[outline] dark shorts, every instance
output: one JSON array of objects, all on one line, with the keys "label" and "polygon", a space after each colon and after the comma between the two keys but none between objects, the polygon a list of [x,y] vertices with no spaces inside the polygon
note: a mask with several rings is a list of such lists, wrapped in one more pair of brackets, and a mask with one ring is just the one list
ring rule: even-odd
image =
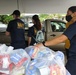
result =
[{"label": "dark shorts", "polygon": [[66,68],[70,73],[72,75],[76,75],[76,59],[68,59],[66,66]]}]

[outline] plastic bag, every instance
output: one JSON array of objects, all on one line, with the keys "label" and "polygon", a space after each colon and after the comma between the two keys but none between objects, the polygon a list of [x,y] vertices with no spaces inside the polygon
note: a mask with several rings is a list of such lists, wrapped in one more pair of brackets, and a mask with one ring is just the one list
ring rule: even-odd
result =
[{"label": "plastic bag", "polygon": [[10,56],[8,55],[2,55],[1,53],[0,58],[0,72],[3,73],[9,74],[9,73],[10,67],[9,69],[10,61]]},{"label": "plastic bag", "polygon": [[9,54],[13,51],[14,47],[10,46],[9,47],[4,44],[3,44],[1,45],[0,46],[0,54]]},{"label": "plastic bag", "polygon": [[[33,59],[37,58],[44,57],[44,56],[47,57],[47,56],[52,55],[51,57],[53,57],[53,55],[55,52],[53,50],[50,50],[49,48],[46,47],[40,47],[40,48],[32,46],[27,47],[25,50],[29,55]],[[52,54],[53,53],[53,54]]]},{"label": "plastic bag", "polygon": [[13,50],[13,47],[11,46],[7,46],[4,44],[2,45],[0,45],[0,75],[13,75],[17,74],[15,75],[22,74],[25,72],[22,70],[26,70],[25,69],[28,65],[30,61],[30,57],[29,56],[26,52],[25,50],[21,49],[19,49]]},{"label": "plastic bag", "polygon": [[21,49],[17,49],[13,51],[10,55],[10,59],[11,63],[12,63],[16,66],[11,70],[10,74],[13,75],[23,75],[25,73],[25,69],[26,69],[30,61],[30,57],[29,56],[26,52],[25,50]]},{"label": "plastic bag", "polygon": [[31,62],[26,71],[26,74],[24,75],[70,75],[69,71],[67,74],[66,70],[67,71],[65,67],[64,66],[64,65],[57,64],[59,63],[54,59],[50,61],[51,60],[44,59],[46,60],[40,59],[36,59],[38,60],[33,59],[35,60]]},{"label": "plastic bag", "polygon": [[26,67],[22,66],[21,67],[17,69],[18,68],[14,68],[11,73],[11,75],[23,75],[25,72],[25,68]]},{"label": "plastic bag", "polygon": [[25,51],[26,50],[21,49],[17,49],[15,50],[10,54],[10,58],[11,62],[15,64],[16,67],[21,67],[23,64],[26,68],[27,67],[30,61],[30,57],[29,56]]},{"label": "plastic bag", "polygon": [[2,75],[4,74],[7,75],[10,73],[11,69],[10,67],[11,63],[10,58],[10,54],[13,50],[13,48],[14,47],[10,46],[9,47],[4,44],[3,44],[1,45],[0,46],[0,73],[2,73]]},{"label": "plastic bag", "polygon": [[32,56],[36,51],[36,54],[34,56],[34,60],[31,61],[26,70],[25,75],[70,75],[70,74],[66,69],[64,65],[64,54],[63,53],[59,51],[55,52],[50,49],[46,47],[43,47],[39,48],[34,48],[36,49],[33,48],[31,52],[31,49],[29,53],[31,57],[32,57]]}]

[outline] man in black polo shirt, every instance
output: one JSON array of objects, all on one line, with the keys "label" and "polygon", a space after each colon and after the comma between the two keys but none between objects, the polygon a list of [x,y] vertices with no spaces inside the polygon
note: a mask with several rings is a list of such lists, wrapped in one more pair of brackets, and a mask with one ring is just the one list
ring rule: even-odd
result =
[{"label": "man in black polo shirt", "polygon": [[16,49],[23,48],[23,50],[26,46],[25,39],[25,34],[24,36],[25,31],[24,27],[24,23],[21,19],[20,21],[20,11],[18,10],[16,10],[12,13],[14,20],[12,20],[10,21],[6,30],[6,34],[7,36],[10,35],[11,37],[11,46],[15,47],[13,48]]}]

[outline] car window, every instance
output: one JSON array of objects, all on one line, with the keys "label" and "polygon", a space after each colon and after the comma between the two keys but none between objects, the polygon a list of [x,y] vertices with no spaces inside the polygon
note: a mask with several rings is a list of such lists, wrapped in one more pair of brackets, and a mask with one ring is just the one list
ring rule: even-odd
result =
[{"label": "car window", "polygon": [[27,21],[23,18],[20,19],[24,22],[25,26],[25,30],[29,29],[28,28],[28,24]]},{"label": "car window", "polygon": [[51,21],[50,24],[51,22],[52,31],[55,32],[64,32],[64,31],[66,28],[65,24],[67,23],[60,21]]}]

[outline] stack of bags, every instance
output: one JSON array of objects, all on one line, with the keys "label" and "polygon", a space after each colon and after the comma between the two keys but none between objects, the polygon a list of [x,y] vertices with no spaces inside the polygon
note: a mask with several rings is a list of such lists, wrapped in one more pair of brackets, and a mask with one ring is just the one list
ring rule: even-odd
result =
[{"label": "stack of bags", "polygon": [[64,54],[60,51],[55,52],[52,50],[48,48],[43,46],[44,47],[37,48],[39,47],[30,46],[24,49],[25,50],[21,49],[19,49],[13,50],[15,49],[11,46],[6,46],[5,44],[1,44],[3,45],[0,45],[0,75],[70,75],[70,73],[66,70],[65,66],[65,62],[63,61],[65,61]]},{"label": "stack of bags", "polygon": [[29,61],[30,63],[30,58],[26,52],[22,49],[19,49],[13,50],[14,48],[10,46],[9,47],[4,44],[0,46],[0,75],[23,75],[25,71],[25,69],[28,65]]}]

